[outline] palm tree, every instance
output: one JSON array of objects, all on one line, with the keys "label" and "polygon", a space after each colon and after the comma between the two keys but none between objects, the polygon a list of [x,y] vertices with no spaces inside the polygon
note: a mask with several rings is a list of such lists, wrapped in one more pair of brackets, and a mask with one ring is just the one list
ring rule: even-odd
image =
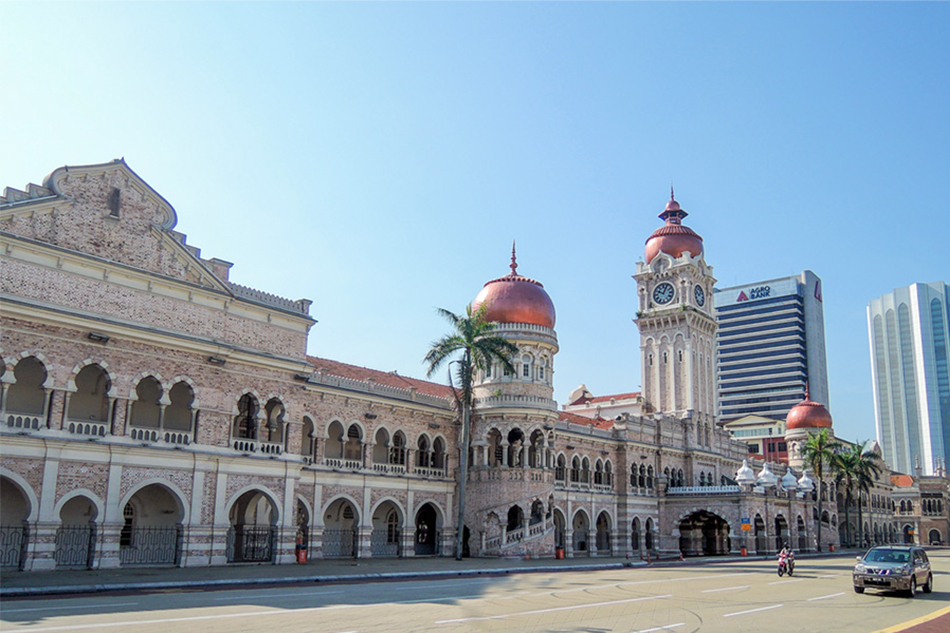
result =
[{"label": "palm tree", "polygon": [[[845,481],[847,498],[846,513],[850,506],[852,487],[858,491],[858,546],[862,545],[863,539],[863,516],[861,498],[861,494],[870,492],[876,478],[881,472],[881,468],[878,462],[879,458],[878,454],[866,448],[868,442],[864,441],[850,446],[849,450],[836,456],[835,467],[837,472],[836,481]],[[849,527],[849,541],[851,540],[850,527],[850,522],[847,518]]]},{"label": "palm tree", "polygon": [[459,387],[456,391],[453,383],[457,403],[462,411],[462,444],[460,458],[458,512],[456,543],[456,560],[462,560],[462,552],[465,508],[465,489],[467,478],[471,419],[474,408],[473,386],[475,372],[487,369],[495,361],[514,374],[515,370],[510,358],[519,351],[517,346],[495,333],[496,323],[487,320],[487,305],[483,304],[475,313],[468,305],[465,316],[461,316],[441,308],[436,311],[452,324],[452,331],[433,343],[424,360],[429,366],[426,374],[430,377],[457,352],[462,352],[462,358],[449,362],[457,365],[456,375]]},{"label": "palm tree", "polygon": [[834,463],[835,457],[834,449],[838,446],[838,442],[829,433],[827,428],[822,428],[819,432],[810,434],[801,449],[803,459],[816,475],[818,484],[817,506],[818,514],[817,537],[817,551],[821,551],[822,497],[824,489],[824,477],[825,467]]}]

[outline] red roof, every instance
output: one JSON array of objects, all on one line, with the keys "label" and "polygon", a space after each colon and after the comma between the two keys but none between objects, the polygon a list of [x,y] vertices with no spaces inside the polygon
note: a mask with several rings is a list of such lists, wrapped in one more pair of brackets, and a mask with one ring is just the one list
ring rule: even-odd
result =
[{"label": "red roof", "polygon": [[602,418],[591,418],[567,412],[562,411],[558,413],[560,421],[568,422],[574,424],[588,426],[593,426],[599,429],[611,429],[614,425],[614,420],[609,420]]},{"label": "red roof", "polygon": [[363,381],[371,380],[377,384],[404,389],[414,388],[420,393],[454,400],[452,389],[448,386],[400,375],[395,372],[386,372],[317,357],[308,356],[307,360],[316,370],[330,375]]},{"label": "red roof", "polygon": [[616,401],[634,399],[638,398],[641,394],[641,392],[631,392],[627,393],[592,397],[580,397],[569,405],[585,404],[607,402],[614,400]]},{"label": "red roof", "polygon": [[914,480],[912,476],[904,474],[891,474],[891,481],[892,485],[905,488],[913,486]]}]

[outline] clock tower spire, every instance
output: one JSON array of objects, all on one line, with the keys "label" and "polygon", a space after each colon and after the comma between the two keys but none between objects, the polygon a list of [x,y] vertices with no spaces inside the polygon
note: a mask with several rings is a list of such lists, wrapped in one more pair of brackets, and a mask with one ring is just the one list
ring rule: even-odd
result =
[{"label": "clock tower spire", "polygon": [[671,186],[671,198],[659,216],[665,223],[646,240],[645,261],[637,262],[637,272],[633,276],[637,283],[639,307],[635,321],[640,331],[643,393],[646,404],[655,411],[675,418],[688,419],[705,426],[713,424],[716,418],[715,335],[717,325],[712,303],[713,269],[705,263],[702,237],[681,222],[688,215],[676,200]]}]

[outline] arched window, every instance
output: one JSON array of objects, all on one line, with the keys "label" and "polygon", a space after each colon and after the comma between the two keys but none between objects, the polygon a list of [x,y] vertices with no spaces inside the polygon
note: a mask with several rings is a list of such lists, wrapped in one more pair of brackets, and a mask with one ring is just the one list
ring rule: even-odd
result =
[{"label": "arched window", "polygon": [[393,437],[393,445],[390,454],[390,464],[405,465],[406,449],[406,440],[404,435],[401,431],[397,431]]},{"label": "arched window", "polygon": [[431,461],[431,456],[429,452],[429,448],[428,439],[424,435],[419,437],[417,444],[417,450],[416,465],[423,468],[429,468]]},{"label": "arched window", "polygon": [[646,468],[642,464],[639,468],[639,474],[637,482],[637,486],[641,488],[646,488]]},{"label": "arched window", "polygon": [[347,430],[346,441],[344,448],[344,458],[348,460],[361,460],[362,456],[362,452],[361,448],[362,442],[362,435],[361,430],[357,424],[351,424]]},{"label": "arched window", "polygon": [[132,402],[130,425],[146,428],[159,428],[161,411],[160,402],[163,392],[162,387],[158,380],[148,375],[136,384],[136,400]]},{"label": "arched window", "polygon": [[432,462],[432,467],[441,469],[445,467],[445,448],[443,440],[440,438],[436,438],[433,443]]},{"label": "arched window", "polygon": [[647,469],[647,474],[646,485],[647,489],[653,489],[654,485],[654,474],[653,467],[649,466]]},{"label": "arched window", "polygon": [[251,393],[246,393],[239,399],[238,406],[238,414],[234,420],[234,427],[233,432],[235,438],[248,439],[257,439],[257,422],[258,404],[256,399]]},{"label": "arched window", "polygon": [[283,443],[284,418],[285,410],[283,404],[277,398],[273,398],[267,402],[265,408],[266,416],[266,434],[265,441],[273,443]]}]

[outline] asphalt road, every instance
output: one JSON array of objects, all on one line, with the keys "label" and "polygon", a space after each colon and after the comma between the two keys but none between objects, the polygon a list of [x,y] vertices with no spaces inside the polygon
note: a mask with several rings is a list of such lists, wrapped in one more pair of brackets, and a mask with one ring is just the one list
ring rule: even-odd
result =
[{"label": "asphalt road", "polygon": [[27,600],[4,600],[0,608],[0,631],[70,631],[148,633],[227,633],[273,631],[284,633],[379,633],[427,631],[449,633],[466,631],[623,633],[768,631],[801,633],[824,631],[869,633],[918,618],[950,605],[950,551],[932,552],[935,592],[910,599],[890,594],[854,594],[850,581],[853,558],[800,559],[794,578],[779,578],[772,563],[753,561],[666,568],[645,568],[576,573],[529,574],[401,582],[336,585],[298,585],[222,591],[196,591],[56,597]]}]

